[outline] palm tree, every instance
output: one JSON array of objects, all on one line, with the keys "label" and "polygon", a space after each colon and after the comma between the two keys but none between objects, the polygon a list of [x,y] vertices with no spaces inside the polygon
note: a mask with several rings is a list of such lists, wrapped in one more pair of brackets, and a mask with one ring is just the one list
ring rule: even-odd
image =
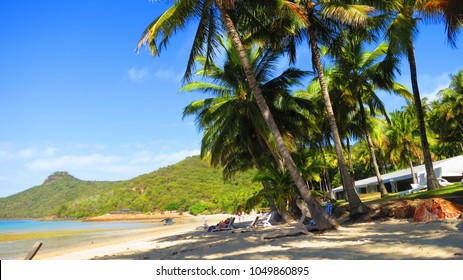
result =
[{"label": "palm tree", "polygon": [[[353,216],[369,212],[367,205],[363,204],[355,190],[354,181],[347,168],[343,152],[341,140],[326,80],[324,76],[320,51],[318,43],[321,41],[329,41],[340,31],[336,27],[336,23],[352,25],[365,25],[369,19],[368,15],[373,10],[370,6],[356,5],[350,5],[333,1],[322,1],[302,0],[300,1],[285,1],[286,10],[291,11],[290,15],[296,19],[293,28],[296,39],[298,40],[303,36],[307,37],[312,56],[312,65],[316,70],[320,85],[326,111],[338,160],[338,164],[342,178],[344,191],[348,198],[350,215]],[[294,45],[294,40],[287,40],[290,44],[287,49]]]},{"label": "palm tree", "polygon": [[420,0],[424,2],[423,7],[424,11],[431,14],[431,16],[436,17],[442,16],[445,22],[447,33],[447,37],[452,45],[455,46],[455,40],[457,34],[463,26],[463,1],[459,0]]},{"label": "palm tree", "polygon": [[442,144],[450,144],[452,153],[450,156],[454,156],[463,152],[463,70],[460,70],[460,72],[451,76],[451,83],[449,88],[440,91],[438,94],[441,98],[432,103],[433,110],[430,112],[429,121],[430,125],[435,132],[439,135],[439,139]]},{"label": "palm tree", "polygon": [[400,167],[403,167],[407,165],[410,167],[413,180],[413,183],[417,183],[417,179],[414,174],[413,162],[417,160],[420,161],[421,154],[421,143],[419,137],[416,132],[418,127],[416,118],[411,110],[405,110],[401,111],[395,111],[391,113],[391,123],[385,128],[385,132],[389,146],[390,159],[392,163]]},{"label": "palm tree", "polygon": [[[309,124],[307,134],[310,141],[303,143],[313,149],[318,149],[322,158],[323,164],[325,167],[323,171],[324,179],[327,186],[329,197],[334,199],[334,195],[332,191],[331,179],[328,170],[329,168],[336,169],[337,163],[336,154],[329,160],[326,159],[331,155],[331,137],[329,124],[326,115],[326,110],[324,109],[322,96],[320,94],[320,85],[318,81],[314,81],[309,84],[305,90],[299,90],[294,93],[294,97],[298,100],[305,100],[313,106],[311,108],[301,105],[302,111],[306,116],[309,121]],[[327,166],[330,164],[334,166]],[[329,69],[325,70],[329,72]]]},{"label": "palm tree", "polygon": [[[391,61],[380,61],[385,55],[388,48],[387,44],[383,42],[371,52],[365,50],[367,42],[361,34],[355,30],[351,30],[333,54],[336,65],[336,70],[334,71],[333,86],[337,88],[342,99],[351,98],[355,101],[351,103],[358,107],[358,114],[353,118],[359,120],[362,133],[368,145],[374,170],[382,197],[387,196],[388,194],[381,175],[378,164],[368,121],[366,104],[372,116],[378,111],[387,119],[388,115],[382,101],[376,94],[376,89],[381,89],[396,93],[410,99],[411,94],[401,85],[394,82],[394,78],[393,71],[387,70],[391,67],[382,65]],[[349,108],[353,111],[357,108]]]},{"label": "palm tree", "polygon": [[277,209],[286,221],[290,221],[296,213],[292,213],[291,209],[287,209],[288,206],[295,205],[298,197],[298,191],[293,182],[289,173],[286,169],[282,170],[274,164],[268,162],[263,165],[254,178],[255,181],[265,182],[268,186],[257,196],[271,197],[273,200]]},{"label": "palm tree", "polygon": [[417,24],[420,19],[419,15],[425,10],[424,4],[428,1],[416,0],[395,0],[386,2],[387,8],[394,16],[387,30],[386,35],[389,40],[388,56],[392,57],[405,54],[408,60],[409,64],[414,102],[422,146],[427,177],[427,186],[429,190],[437,189],[439,186],[434,172],[432,159],[429,144],[427,137],[424,113],[422,107],[417,75],[417,69],[415,57],[413,40],[418,31]]},{"label": "palm tree", "polygon": [[[201,157],[207,157],[213,166],[221,165],[224,169],[224,174],[227,178],[237,171],[245,170],[255,166],[260,170],[266,165],[261,162],[267,162],[272,156],[280,170],[285,170],[281,164],[282,160],[273,142],[267,127],[253,97],[242,68],[236,50],[229,39],[225,42],[220,39],[220,43],[225,53],[225,60],[222,67],[218,66],[213,60],[206,70],[205,62],[206,58],[201,56],[196,59],[203,67],[196,73],[208,81],[195,81],[187,84],[180,90],[185,92],[198,91],[208,93],[211,97],[190,103],[184,110],[184,116],[195,115],[197,124],[204,132],[201,148]],[[257,47],[246,49],[247,54],[265,97],[284,135],[297,135],[297,128],[295,124],[305,120],[304,116],[287,106],[292,98],[288,88],[304,76],[306,72],[293,68],[289,68],[277,77],[270,79],[277,62],[278,55],[270,51]]]},{"label": "palm tree", "polygon": [[[171,7],[148,26],[138,44],[138,48],[148,43],[153,55],[158,55],[161,48],[166,47],[171,36],[185,27],[187,20],[198,19],[198,24],[185,75],[186,80],[190,77],[195,59],[199,54],[206,58],[205,66],[209,66],[214,55],[217,44],[216,38],[222,23],[239,55],[240,61],[253,95],[267,125],[276,143],[280,153],[302,197],[307,204],[315,221],[320,229],[338,228],[337,222],[328,215],[309,191],[294,162],[268,106],[264,98],[259,84],[248,58],[240,36],[233,19],[234,15],[241,15],[241,20],[252,13],[258,5],[268,6],[274,4],[279,4],[275,1],[198,0],[194,1],[182,0],[177,0]],[[248,25],[253,22],[255,18],[249,17]],[[272,10],[278,10],[278,6],[274,6]]]}]

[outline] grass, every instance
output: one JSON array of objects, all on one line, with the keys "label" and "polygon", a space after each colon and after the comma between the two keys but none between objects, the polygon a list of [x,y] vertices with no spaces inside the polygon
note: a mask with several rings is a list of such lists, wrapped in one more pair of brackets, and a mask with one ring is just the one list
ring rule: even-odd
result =
[{"label": "grass", "polygon": [[[383,203],[396,200],[407,199],[425,199],[433,197],[443,197],[455,195],[459,196],[463,196],[463,187],[461,183],[455,183],[455,184],[437,189],[435,190],[423,191],[413,194],[398,198],[398,193],[390,193],[389,196],[381,198],[380,193],[378,192],[371,193],[365,194],[359,194],[361,201],[368,205],[369,204]],[[348,202],[344,200],[337,200],[338,205],[344,205]]]}]

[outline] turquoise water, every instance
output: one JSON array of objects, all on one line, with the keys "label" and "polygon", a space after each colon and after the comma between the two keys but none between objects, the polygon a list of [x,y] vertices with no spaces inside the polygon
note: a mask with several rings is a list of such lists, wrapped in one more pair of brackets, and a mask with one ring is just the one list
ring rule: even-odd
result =
[{"label": "turquoise water", "polygon": [[47,221],[25,220],[6,220],[0,222],[0,234],[22,233],[45,232],[69,230],[101,230],[101,232],[85,232],[77,234],[44,238],[41,240],[32,239],[28,240],[22,240],[7,242],[0,242],[0,259],[5,260],[23,258],[30,250],[37,240],[44,242],[39,253],[43,253],[80,246],[107,239],[113,237],[123,236],[130,229],[145,228],[157,226],[152,223],[122,222],[90,222],[68,221]]}]

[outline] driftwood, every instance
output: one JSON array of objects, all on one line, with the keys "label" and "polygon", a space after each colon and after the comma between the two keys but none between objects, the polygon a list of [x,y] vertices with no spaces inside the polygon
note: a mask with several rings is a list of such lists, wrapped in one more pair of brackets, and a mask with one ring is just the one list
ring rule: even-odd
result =
[{"label": "driftwood", "polygon": [[34,245],[29,253],[28,253],[24,259],[25,260],[32,260],[37,253],[41,247],[42,246],[42,242],[38,241],[34,244]]},{"label": "driftwood", "polygon": [[303,234],[305,235],[314,234],[310,232],[304,227],[297,225],[296,224],[295,228],[291,229],[278,230],[267,233],[262,234],[261,236],[261,240],[270,239],[280,238],[282,237],[295,236]]},{"label": "driftwood", "polygon": [[308,210],[304,210],[303,214],[297,224],[291,229],[278,230],[263,234],[261,237],[261,240],[270,239],[281,238],[279,237],[295,236],[303,234],[306,235],[313,235],[313,233],[309,231],[317,230],[319,229],[315,226],[311,226],[303,224],[304,219],[305,220],[307,213],[308,215]]}]

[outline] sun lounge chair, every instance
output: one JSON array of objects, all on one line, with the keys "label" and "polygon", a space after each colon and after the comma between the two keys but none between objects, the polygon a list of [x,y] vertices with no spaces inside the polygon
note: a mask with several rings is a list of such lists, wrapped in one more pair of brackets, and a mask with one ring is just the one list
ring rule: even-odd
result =
[{"label": "sun lounge chair", "polygon": [[272,217],[272,213],[270,213],[265,221],[263,221],[263,226],[266,227],[271,227],[272,225],[270,222],[270,221]]},{"label": "sun lounge chair", "polygon": [[224,221],[219,222],[218,224],[214,226],[210,226],[207,231],[208,232],[213,232],[230,230],[234,229],[233,222],[234,224],[235,217],[230,217],[232,218],[228,218]]},{"label": "sun lounge chair", "polygon": [[413,184],[411,184],[411,189],[406,190],[398,193],[398,197],[407,195],[409,194],[418,193],[420,190],[427,189],[427,185]]},{"label": "sun lounge chair", "polygon": [[257,225],[263,225],[265,227],[270,227],[273,225],[270,222],[270,221],[272,217],[272,213],[270,213],[259,217],[258,215],[258,218]]},{"label": "sun lounge chair", "polygon": [[256,228],[258,223],[259,217],[260,216],[256,216],[252,223],[247,227],[252,228]]},{"label": "sun lounge chair", "polygon": [[411,192],[412,193],[418,193],[420,190],[427,189],[427,185],[413,184],[411,184],[412,189]]}]

